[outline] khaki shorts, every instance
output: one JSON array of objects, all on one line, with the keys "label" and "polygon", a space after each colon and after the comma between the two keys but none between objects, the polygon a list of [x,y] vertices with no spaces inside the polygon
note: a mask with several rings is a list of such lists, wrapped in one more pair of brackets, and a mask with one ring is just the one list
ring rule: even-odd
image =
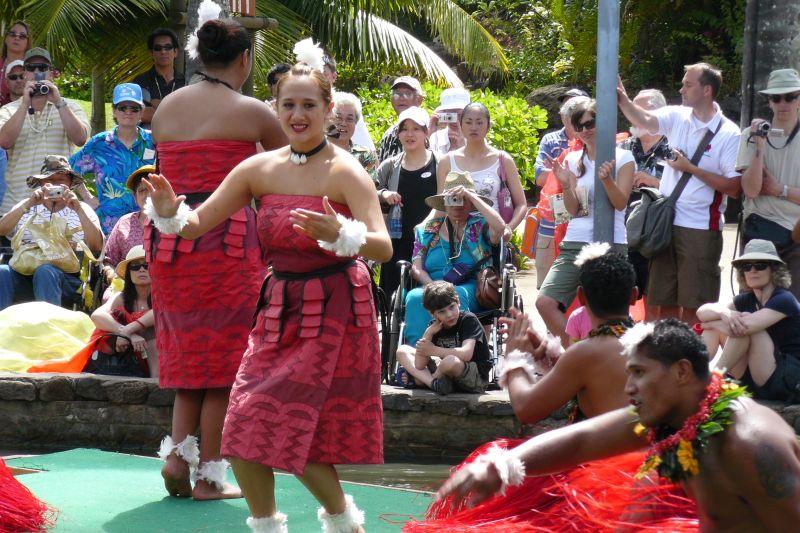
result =
[{"label": "khaki shorts", "polygon": [[673,226],[672,240],[667,250],[651,259],[647,291],[647,303],[651,305],[664,306],[679,306],[685,308],[696,309],[705,303],[719,301],[721,269],[719,264],[723,245],[722,231],[696,229]]},{"label": "khaki shorts", "polygon": [[[576,295],[579,282],[580,269],[573,263],[581,250],[587,243],[581,242],[561,241],[559,248],[559,252],[538,293],[552,298],[561,304],[565,310],[570,306]],[[614,244],[611,250],[627,255],[627,245],[621,244]]]},{"label": "khaki shorts", "polygon": [[465,362],[465,368],[462,374],[457,379],[453,380],[456,390],[468,393],[484,393],[488,385],[488,381],[482,377],[478,369],[477,363],[473,361]]},{"label": "khaki shorts", "polygon": [[551,236],[544,236],[540,234],[537,236],[535,261],[536,275],[536,286],[539,290],[552,265],[554,260],[555,251],[554,238]]}]

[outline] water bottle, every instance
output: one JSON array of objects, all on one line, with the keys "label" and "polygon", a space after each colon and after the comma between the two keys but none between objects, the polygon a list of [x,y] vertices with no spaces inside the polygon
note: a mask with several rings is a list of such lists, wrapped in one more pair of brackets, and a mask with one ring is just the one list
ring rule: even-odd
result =
[{"label": "water bottle", "polygon": [[390,238],[394,239],[398,239],[402,237],[402,210],[400,204],[395,204],[390,211],[389,220],[389,232]]}]

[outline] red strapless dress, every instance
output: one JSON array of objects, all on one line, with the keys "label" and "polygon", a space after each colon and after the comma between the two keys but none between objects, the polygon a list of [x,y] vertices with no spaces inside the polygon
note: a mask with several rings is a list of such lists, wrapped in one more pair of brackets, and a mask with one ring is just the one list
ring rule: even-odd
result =
[{"label": "red strapless dress", "polygon": [[[273,272],[264,283],[258,315],[231,394],[223,431],[222,454],[300,474],[308,463],[375,464],[383,461],[382,404],[380,394],[380,352],[370,274],[363,262],[341,258],[321,249],[315,241],[294,231],[288,215],[291,209],[302,208],[323,212],[321,197],[296,195],[270,195],[262,197],[258,219],[258,235]],[[338,212],[351,216],[346,205],[331,203]]]},{"label": "red strapless dress", "polygon": [[[252,208],[246,207],[195,241],[181,239],[175,235],[162,235],[151,224],[145,228],[145,247],[150,265],[152,305],[155,312],[159,366],[159,383],[162,388],[178,388],[199,389],[231,386],[246,346],[260,284],[266,272],[261,256],[256,231],[256,215]],[[176,193],[189,195],[188,204],[195,206],[216,189],[233,167],[256,152],[255,144],[240,141],[203,140],[197,141],[163,142],[157,145],[159,171],[168,178]]]}]

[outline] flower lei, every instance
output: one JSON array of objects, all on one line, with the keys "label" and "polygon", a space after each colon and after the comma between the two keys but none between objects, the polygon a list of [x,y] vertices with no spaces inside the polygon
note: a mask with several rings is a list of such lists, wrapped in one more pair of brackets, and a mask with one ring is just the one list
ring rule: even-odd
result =
[{"label": "flower lei", "polygon": [[732,401],[744,395],[749,395],[744,388],[730,381],[726,381],[720,373],[714,372],[697,412],[688,418],[679,430],[660,440],[657,436],[665,434],[667,428],[648,429],[639,422],[634,429],[637,435],[643,435],[646,431],[650,447],[644,462],[635,476],[638,480],[655,470],[661,476],[675,483],[699,473],[700,469],[698,456],[705,451],[710,437],[723,431],[732,423],[731,417],[733,411],[730,405]]}]

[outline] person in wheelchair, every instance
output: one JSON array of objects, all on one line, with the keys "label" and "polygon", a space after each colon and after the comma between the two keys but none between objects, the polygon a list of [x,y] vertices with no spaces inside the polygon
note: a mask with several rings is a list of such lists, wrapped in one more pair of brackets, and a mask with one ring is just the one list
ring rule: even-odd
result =
[{"label": "person in wheelchair", "polygon": [[103,246],[103,238],[98,217],[89,205],[79,200],[72,189],[82,183],[82,178],[72,170],[66,158],[58,155],[51,155],[46,157],[40,174],[28,178],[28,185],[33,191],[30,197],[19,202],[0,218],[0,234],[11,238],[13,252],[9,265],[0,265],[0,311],[16,301],[45,301],[58,306],[62,305],[62,299],[77,298],[77,290],[81,283],[77,273],[81,265],[75,251],[82,240],[93,253],[99,253]]},{"label": "person in wheelchair", "polygon": [[398,382],[410,389],[417,383],[423,384],[439,395],[445,395],[456,390],[469,393],[482,393],[486,390],[492,365],[486,335],[482,326],[475,314],[459,310],[459,298],[453,285],[445,281],[434,281],[425,286],[423,293],[423,306],[433,315],[433,319],[421,339],[416,342],[416,346],[403,345],[398,349],[397,358],[402,367],[398,371]]},{"label": "person in wheelchair", "polygon": [[505,227],[504,221],[492,207],[490,199],[478,195],[469,172],[458,173],[452,172],[446,177],[442,194],[433,195],[426,198],[426,204],[433,209],[444,212],[446,216],[433,218],[418,225],[415,229],[415,239],[411,275],[422,286],[410,290],[406,297],[406,316],[405,343],[412,346],[421,338],[431,318],[422,301],[424,286],[436,280],[450,281],[455,287],[462,310],[475,312],[481,309],[476,298],[476,277],[479,269],[486,265],[492,253],[492,246],[500,243]]}]

